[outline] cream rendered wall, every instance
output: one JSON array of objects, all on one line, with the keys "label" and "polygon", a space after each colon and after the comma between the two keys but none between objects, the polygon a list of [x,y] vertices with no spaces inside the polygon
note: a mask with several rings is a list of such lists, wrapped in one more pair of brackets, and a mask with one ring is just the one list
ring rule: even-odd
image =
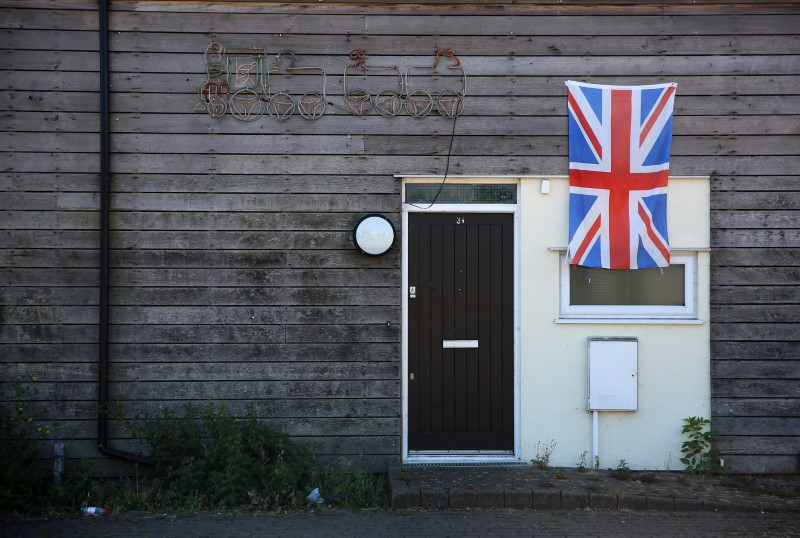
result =
[{"label": "cream rendered wall", "polygon": [[568,182],[566,178],[549,178],[550,193],[541,193],[542,178],[521,178],[520,183],[520,372],[520,440],[522,461],[529,461],[537,456],[537,446],[556,443],[549,462],[555,466],[575,467],[584,451],[587,465],[592,465],[592,415],[587,410],[587,338],[594,336],[636,337],[639,341],[638,411],[632,412],[601,412],[598,420],[600,468],[616,467],[622,458],[634,469],[681,469],[680,456],[682,418],[692,416],[710,417],[709,236],[709,178],[671,178],[668,187],[668,220],[670,244],[674,252],[679,248],[704,249],[697,252],[697,279],[698,323],[654,322],[650,320],[636,322],[556,323],[559,313],[559,272],[561,268],[561,253],[551,248],[566,246],[568,238]]}]

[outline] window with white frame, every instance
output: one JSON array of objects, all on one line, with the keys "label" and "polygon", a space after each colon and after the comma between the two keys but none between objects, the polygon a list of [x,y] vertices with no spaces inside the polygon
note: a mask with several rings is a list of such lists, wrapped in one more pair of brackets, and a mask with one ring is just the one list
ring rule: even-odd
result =
[{"label": "window with white frame", "polygon": [[628,270],[595,269],[567,264],[564,255],[562,259],[560,283],[561,289],[561,318],[650,318],[654,319],[685,318],[697,318],[696,284],[696,254],[672,254],[669,268],[660,268]]}]

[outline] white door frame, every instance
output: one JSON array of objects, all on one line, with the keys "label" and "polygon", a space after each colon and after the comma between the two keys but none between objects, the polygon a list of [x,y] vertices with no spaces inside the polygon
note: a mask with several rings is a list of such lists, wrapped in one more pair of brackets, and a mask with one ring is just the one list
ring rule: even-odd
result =
[{"label": "white door frame", "polygon": [[[487,462],[506,463],[519,461],[521,450],[520,427],[521,422],[520,387],[520,215],[519,207],[520,185],[519,177],[446,177],[448,183],[473,183],[477,184],[498,183],[514,183],[517,187],[517,204],[435,204],[429,207],[422,207],[405,203],[405,186],[409,183],[435,183],[444,181],[441,176],[397,176],[403,179],[401,188],[402,204],[402,284],[401,288],[402,324],[402,459],[403,463],[452,463]],[[441,451],[409,454],[408,445],[408,283],[408,215],[412,212],[445,213],[514,213],[514,306],[513,310],[514,338],[514,446],[513,453],[490,451]]]}]

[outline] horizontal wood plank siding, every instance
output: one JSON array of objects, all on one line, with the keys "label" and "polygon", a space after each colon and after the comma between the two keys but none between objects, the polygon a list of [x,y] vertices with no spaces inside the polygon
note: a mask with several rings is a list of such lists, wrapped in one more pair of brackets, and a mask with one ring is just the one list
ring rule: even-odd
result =
[{"label": "horizontal wood plank siding", "polygon": [[[99,147],[98,19],[96,3],[81,0],[61,9],[60,2],[42,6],[17,3],[18,9],[3,9],[3,70],[10,83],[3,85],[2,151],[8,164],[0,173],[0,303],[0,361],[3,381],[18,378],[35,394],[34,412],[52,424],[50,440],[66,440],[72,459],[84,457],[97,461],[96,436],[98,330],[97,319],[99,268],[99,175],[97,166]],[[39,157],[48,163],[41,174],[34,174]],[[74,133],[66,133],[69,122],[76,122]],[[41,84],[43,92],[29,92],[34,85]],[[7,92],[18,83],[22,92]]]},{"label": "horizontal wood plank siding", "polygon": [[[139,1],[111,0],[111,28],[111,397],[131,413],[213,399],[242,414],[251,406],[262,419],[316,448],[321,460],[360,455],[376,471],[399,461],[401,441],[400,242],[384,258],[366,258],[351,243],[352,227],[365,213],[385,213],[400,230],[400,189],[395,174],[519,175],[567,173],[566,79],[625,84],[677,81],[672,174],[712,177],[712,423],[728,468],[735,472],[797,472],[800,449],[800,87],[800,7],[793,3],[743,2],[599,2],[521,1],[351,2],[332,0],[311,7],[292,3]],[[103,473],[120,470],[96,452],[100,154],[98,4],[89,0],[32,0],[1,9],[0,156],[0,357],[5,377],[18,377],[34,390],[56,438],[70,438],[70,458],[93,458]],[[431,113],[427,118],[354,116],[330,104],[321,119],[237,121],[228,114],[220,120],[194,110],[204,71],[203,51],[211,40],[296,51],[304,65],[326,67],[328,102],[341,105],[347,53],[361,47],[374,64],[427,65],[436,49],[453,47],[469,75],[465,114],[454,121]],[[135,452],[147,448],[114,423],[112,444]]]}]

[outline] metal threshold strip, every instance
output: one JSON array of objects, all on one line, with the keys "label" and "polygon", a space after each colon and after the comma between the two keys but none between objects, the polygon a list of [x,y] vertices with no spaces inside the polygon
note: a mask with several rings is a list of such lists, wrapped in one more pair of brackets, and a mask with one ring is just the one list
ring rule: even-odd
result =
[{"label": "metal threshold strip", "polygon": [[529,465],[516,456],[513,451],[503,450],[487,450],[481,451],[465,450],[432,451],[409,451],[407,458],[401,466],[418,467],[471,467],[476,466],[485,467]]},{"label": "metal threshold strip", "polygon": [[517,460],[511,460],[507,461],[481,462],[478,461],[472,462],[404,462],[401,467],[425,467],[429,468],[446,467],[495,467],[518,466],[529,466],[531,463]]},{"label": "metal threshold strip", "polygon": [[409,450],[409,455],[419,456],[434,457],[448,456],[471,457],[513,457],[513,450]]}]

